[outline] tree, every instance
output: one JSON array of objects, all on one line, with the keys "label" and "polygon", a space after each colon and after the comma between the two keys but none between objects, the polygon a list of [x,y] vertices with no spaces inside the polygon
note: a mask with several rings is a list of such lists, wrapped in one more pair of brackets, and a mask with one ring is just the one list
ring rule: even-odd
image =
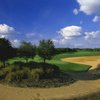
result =
[{"label": "tree", "polygon": [[29,42],[27,42],[23,41],[18,49],[18,55],[21,57],[25,58],[27,64],[29,58],[34,58],[36,54],[36,46],[34,46]]},{"label": "tree", "polygon": [[10,41],[4,38],[0,38],[0,61],[3,62],[3,66],[5,67],[5,62],[9,59],[13,57],[14,57],[14,48],[12,47],[10,42],[8,42]]},{"label": "tree", "polygon": [[43,58],[45,64],[46,58],[48,60],[52,59],[52,58],[55,54],[55,47],[52,41],[50,40],[41,40],[39,43],[38,51],[38,55],[42,58]]}]

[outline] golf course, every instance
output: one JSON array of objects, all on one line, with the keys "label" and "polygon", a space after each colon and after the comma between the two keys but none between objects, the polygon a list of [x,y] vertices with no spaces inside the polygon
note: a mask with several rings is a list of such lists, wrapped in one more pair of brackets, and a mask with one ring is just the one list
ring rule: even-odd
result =
[{"label": "golf course", "polygon": [[0,0],[0,100],[100,100],[100,0]]},{"label": "golf course", "polygon": [[[49,100],[71,100],[72,98],[84,96],[90,95],[94,93],[98,93],[100,90],[100,76],[99,78],[95,77],[95,70],[100,62],[100,56],[99,52],[77,51],[79,52],[71,53],[59,54],[55,56],[54,56],[52,60],[47,60],[47,63],[54,64],[58,66],[61,70],[67,73],[71,73],[70,74],[76,81],[68,85],[65,85],[60,87],[52,88],[54,87],[48,88],[31,88],[25,87],[27,88],[13,87],[8,85],[0,84],[0,94],[3,94],[1,95],[0,96],[0,100],[13,100],[14,97],[14,100]],[[42,59],[38,56],[37,56],[34,58],[34,61],[38,62],[42,62]],[[7,62],[12,63],[15,61],[19,61],[20,59],[21,58],[13,58],[15,59],[11,59]],[[26,60],[22,59],[21,59],[23,62]],[[29,59],[29,61],[32,61],[33,59]]]}]

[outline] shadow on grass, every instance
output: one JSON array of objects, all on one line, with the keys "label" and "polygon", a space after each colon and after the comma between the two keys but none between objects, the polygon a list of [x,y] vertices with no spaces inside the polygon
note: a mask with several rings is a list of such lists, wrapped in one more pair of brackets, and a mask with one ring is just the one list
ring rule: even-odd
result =
[{"label": "shadow on grass", "polygon": [[16,86],[23,87],[39,87],[43,88],[47,87],[45,88],[54,87],[60,87],[65,85],[69,85],[75,81],[69,74],[65,73],[62,72],[59,68],[59,67],[53,64],[43,63],[36,62],[32,62],[32,61],[27,63],[16,61],[18,62],[14,62],[14,63],[7,66],[3,68],[2,69],[0,72],[0,81],[2,82]]},{"label": "shadow on grass", "polygon": [[96,80],[100,79],[100,69],[96,68],[98,69],[91,70],[84,72],[86,71],[82,72],[68,72],[68,74],[72,76],[75,80],[87,80],[85,81],[90,80]]},{"label": "shadow on grass", "polygon": [[[100,67],[99,65],[96,69],[92,70],[85,71],[81,72],[76,72],[78,71],[74,72],[70,71],[71,72],[61,72],[64,74],[62,74],[64,78],[72,77],[74,81],[73,82],[73,83],[77,81],[78,80],[96,80],[100,79]],[[27,63],[19,62],[15,62],[12,64],[17,65],[21,67],[24,66],[25,68],[25,66],[30,68],[31,69],[36,68],[40,68],[44,66],[48,68],[50,68],[50,67],[55,69],[55,71],[58,71],[54,73],[57,74],[58,74],[59,68],[59,67],[53,64],[47,64],[49,63],[43,64],[45,63],[34,62],[32,61]]]}]

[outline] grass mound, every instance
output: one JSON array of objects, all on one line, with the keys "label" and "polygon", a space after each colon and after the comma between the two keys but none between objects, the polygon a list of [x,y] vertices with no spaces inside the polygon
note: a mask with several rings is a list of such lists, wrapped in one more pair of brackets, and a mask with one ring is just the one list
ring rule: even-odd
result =
[{"label": "grass mound", "polygon": [[24,87],[56,87],[69,84],[69,83],[73,82],[73,79],[67,74],[62,73],[56,65],[48,64],[41,63],[31,62],[27,63],[19,62],[14,62],[13,64],[1,69],[0,72],[0,81],[3,83],[5,83],[17,86]]}]

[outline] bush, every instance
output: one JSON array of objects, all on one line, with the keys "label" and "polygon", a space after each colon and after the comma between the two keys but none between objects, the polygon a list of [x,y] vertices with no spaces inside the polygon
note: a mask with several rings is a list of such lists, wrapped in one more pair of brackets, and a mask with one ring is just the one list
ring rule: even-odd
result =
[{"label": "bush", "polygon": [[14,68],[15,67],[10,66],[12,67],[7,67],[3,68],[0,72],[0,79],[4,79],[7,74],[12,72]]},{"label": "bush", "polygon": [[15,76],[17,75],[13,72],[12,72],[8,74],[7,74],[5,78],[5,81],[8,83],[16,81],[15,80]]},{"label": "bush", "polygon": [[[68,84],[74,80],[70,77],[70,76],[62,74],[57,66],[49,64],[39,63],[30,62],[26,63],[20,62],[17,62],[13,63],[14,64],[7,66],[9,67],[2,68],[2,70],[0,70],[0,78],[1,82],[5,82],[5,83],[9,84],[9,83],[14,85],[15,86],[19,86],[24,87],[28,86],[29,87],[54,87],[61,86],[67,84]],[[45,67],[45,71],[44,69]]]},{"label": "bush", "polygon": [[37,69],[39,68],[31,70],[31,74],[30,79],[35,81],[39,81],[41,78],[42,76],[43,78],[44,71],[43,73],[43,69]]},{"label": "bush", "polygon": [[12,72],[6,75],[5,80],[7,82],[14,82],[18,83],[23,81],[24,80],[30,79],[29,78],[30,74],[30,70],[27,68],[22,69],[24,70],[17,70],[16,72]]}]

